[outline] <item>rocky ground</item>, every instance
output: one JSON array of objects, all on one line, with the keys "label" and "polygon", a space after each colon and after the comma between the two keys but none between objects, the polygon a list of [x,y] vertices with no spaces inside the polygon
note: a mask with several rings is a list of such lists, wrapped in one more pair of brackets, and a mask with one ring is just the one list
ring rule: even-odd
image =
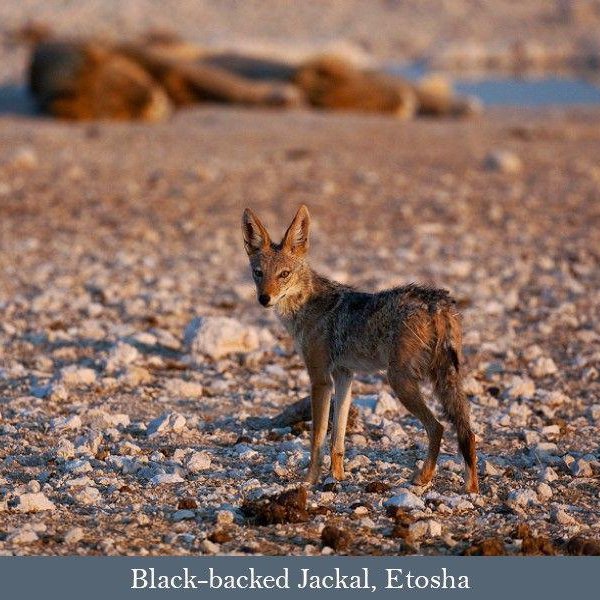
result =
[{"label": "rocky ground", "polygon": [[[600,113],[597,109],[536,112],[493,111],[476,120],[400,122],[390,118],[296,112],[284,113],[208,107],[178,113],[171,122],[150,126],[134,124],[68,124],[31,117],[0,117],[0,468],[0,552],[11,554],[313,554],[337,552],[354,554],[567,553],[591,552],[572,538],[597,540],[600,535],[600,384],[598,368],[600,356]],[[465,496],[454,434],[448,426],[437,476],[429,490],[410,486],[410,475],[424,455],[426,440],[421,427],[395,403],[382,376],[359,376],[353,388],[358,412],[347,441],[347,481],[338,485],[324,478],[317,487],[268,501],[267,496],[294,489],[307,462],[308,426],[254,428],[308,393],[307,378],[301,362],[273,314],[256,304],[238,226],[244,205],[253,207],[275,234],[282,232],[302,201],[313,211],[313,263],[326,274],[372,290],[414,280],[433,281],[452,290],[464,314],[467,384],[480,451],[481,495]]]}]

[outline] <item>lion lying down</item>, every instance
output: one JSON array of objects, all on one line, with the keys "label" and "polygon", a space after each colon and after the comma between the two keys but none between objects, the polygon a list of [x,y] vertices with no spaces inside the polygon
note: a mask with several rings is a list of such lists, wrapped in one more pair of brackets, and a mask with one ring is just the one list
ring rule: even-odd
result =
[{"label": "lion lying down", "polygon": [[165,118],[177,107],[200,102],[221,102],[248,105],[289,107],[306,105],[321,109],[389,113],[406,119],[415,115],[467,115],[477,110],[477,103],[470,99],[456,98],[447,85],[432,83],[417,84],[376,71],[358,68],[342,58],[328,55],[318,56],[299,65],[231,54],[208,54],[198,47],[177,41],[149,38],[136,43],[116,44],[94,40],[86,41],[50,39],[38,40],[33,50],[29,74],[31,90],[43,112],[59,117],[78,120],[107,119],[158,121]]}]

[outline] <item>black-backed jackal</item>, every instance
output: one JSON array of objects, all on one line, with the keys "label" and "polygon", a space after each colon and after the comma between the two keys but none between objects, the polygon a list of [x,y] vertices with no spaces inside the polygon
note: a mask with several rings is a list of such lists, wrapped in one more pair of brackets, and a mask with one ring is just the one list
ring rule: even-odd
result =
[{"label": "black-backed jackal", "polygon": [[280,243],[273,242],[264,226],[250,208],[244,211],[242,222],[243,237],[260,303],[266,307],[274,307],[281,321],[291,335],[306,364],[311,383],[312,428],[311,433],[311,457],[307,480],[313,484],[319,478],[332,394],[334,399],[334,413],[331,440],[331,469],[333,478],[344,479],[344,441],[351,396],[351,384],[354,373],[386,370],[391,387],[405,407],[423,424],[429,439],[428,454],[422,469],[415,476],[415,484],[429,484],[434,474],[444,428],[425,403],[420,388],[421,381],[429,378],[446,415],[457,429],[459,447],[465,462],[465,483],[467,492],[478,492],[475,438],[470,425],[469,406],[461,384],[461,323],[455,304],[446,290],[412,284],[376,293],[366,293],[327,279],[313,271],[307,262],[309,215],[307,208],[302,205]]}]

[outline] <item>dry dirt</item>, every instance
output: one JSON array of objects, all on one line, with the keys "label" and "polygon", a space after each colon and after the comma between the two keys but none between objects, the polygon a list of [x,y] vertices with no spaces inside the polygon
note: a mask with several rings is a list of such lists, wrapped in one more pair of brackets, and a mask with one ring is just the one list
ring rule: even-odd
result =
[{"label": "dry dirt", "polygon": [[[310,554],[335,551],[353,554],[517,552],[567,552],[567,542],[576,535],[599,538],[600,308],[600,110],[493,111],[476,120],[399,122],[391,118],[205,107],[182,112],[164,124],[69,124],[32,117],[0,117],[0,506],[0,552],[12,554],[162,554],[233,553]],[[291,507],[261,497],[295,487],[307,461],[307,427],[253,430],[246,418],[273,416],[309,391],[303,366],[273,314],[255,302],[238,223],[244,206],[252,206],[275,234],[281,233],[302,201],[313,211],[313,264],[327,274],[371,290],[411,281],[433,281],[451,289],[464,313],[467,383],[479,445],[482,495],[462,495],[462,467],[450,427],[444,440],[438,474],[429,490],[410,487],[410,476],[427,443],[422,428],[387,396],[382,376],[358,377],[353,390],[361,415],[347,442],[347,481],[337,485],[325,479],[306,495],[294,493]],[[261,349],[213,360],[184,344],[184,330],[194,316],[229,316],[260,330]],[[502,150],[504,154],[499,171],[487,154]],[[148,423],[168,412],[162,429]],[[398,507],[383,504],[395,496]]]}]

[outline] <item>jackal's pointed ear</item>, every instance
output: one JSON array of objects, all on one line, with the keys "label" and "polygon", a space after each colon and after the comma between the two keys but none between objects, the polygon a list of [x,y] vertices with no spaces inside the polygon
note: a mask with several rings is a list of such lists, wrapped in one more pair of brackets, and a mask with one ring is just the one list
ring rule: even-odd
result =
[{"label": "jackal's pointed ear", "polygon": [[251,209],[246,208],[243,214],[242,221],[242,227],[245,249],[249,256],[269,246],[271,242],[269,235],[265,227]]},{"label": "jackal's pointed ear", "polygon": [[308,249],[309,243],[308,239],[309,235],[310,216],[306,206],[302,205],[297,212],[291,224],[286,232],[282,242],[284,247],[295,254],[302,255],[306,253]]}]

